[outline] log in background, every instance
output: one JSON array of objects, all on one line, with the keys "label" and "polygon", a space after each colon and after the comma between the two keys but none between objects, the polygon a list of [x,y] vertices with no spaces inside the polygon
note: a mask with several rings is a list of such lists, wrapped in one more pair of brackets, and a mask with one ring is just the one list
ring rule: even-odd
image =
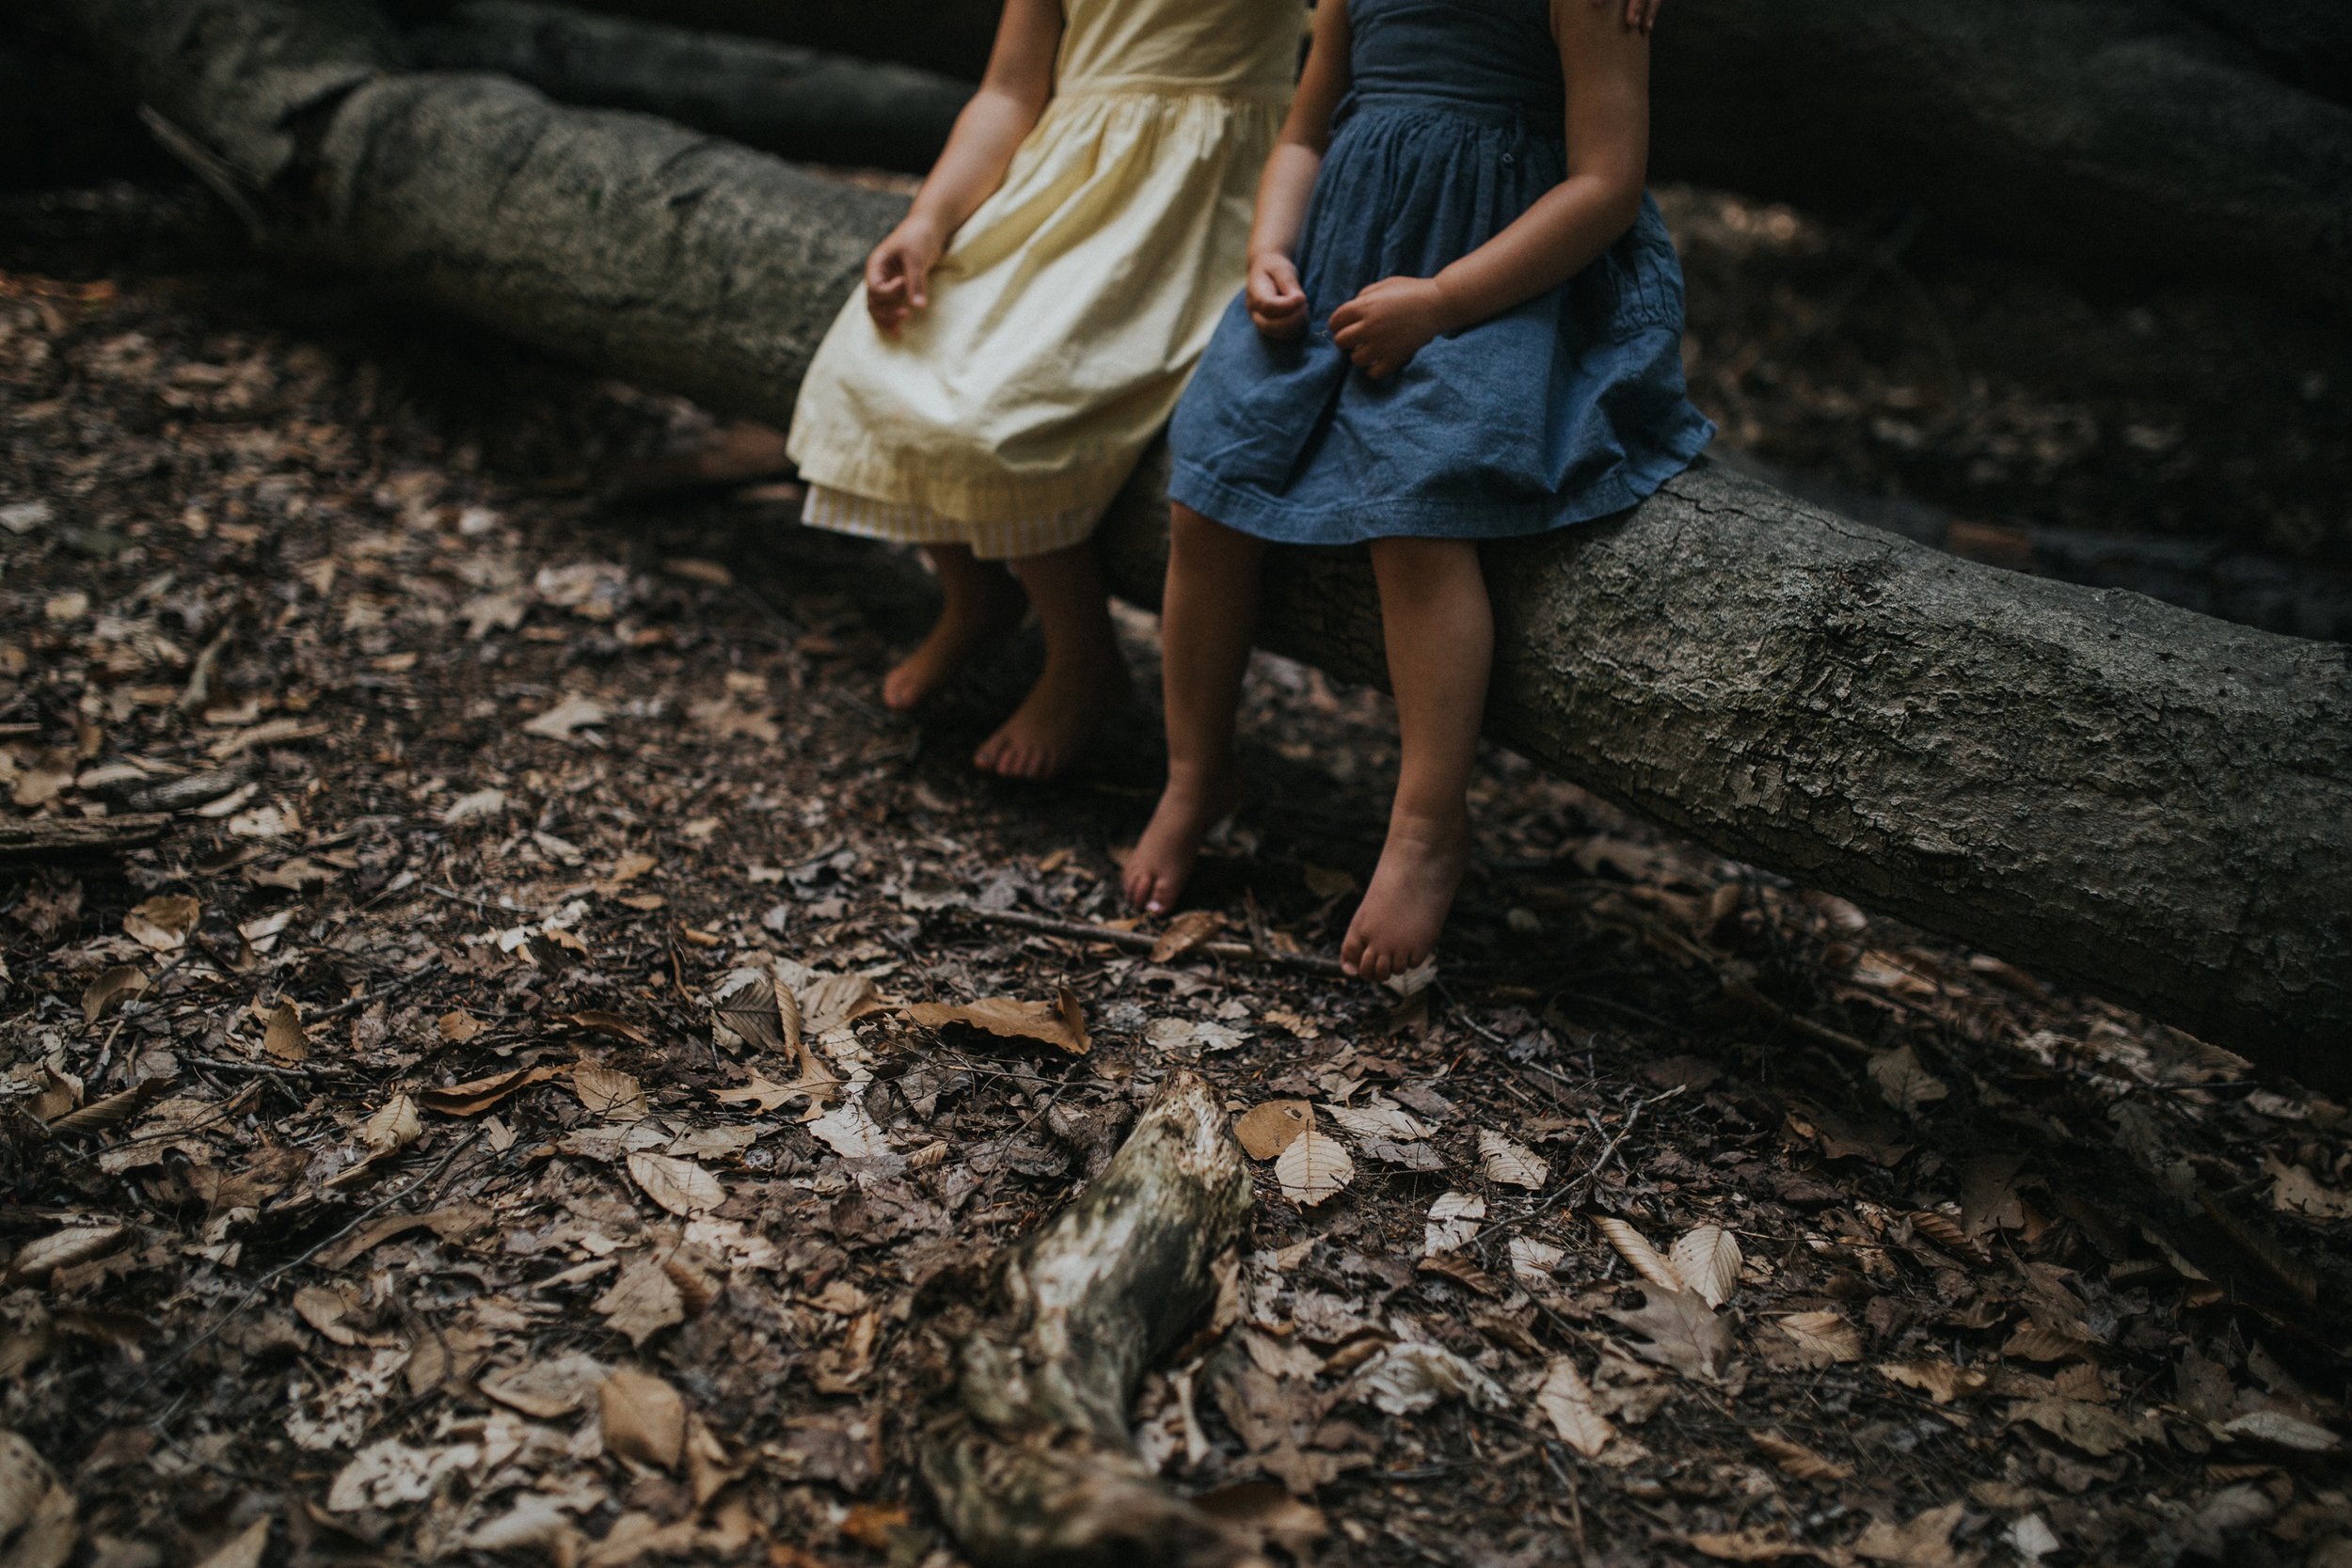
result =
[{"label": "log in background", "polygon": [[[1954,560],[1702,465],[1625,518],[1490,554],[1501,636],[1488,734],[1577,781],[1720,849],[2119,999],[2325,1089],[2352,1080],[2352,665],[2342,647],[2247,631],[2119,592],[2086,591]],[[88,38],[269,216],[272,245],[628,378],[681,391],[715,407],[783,422],[810,354],[902,203],[644,117],[566,109],[499,77],[387,73],[384,36],[367,10],[258,0],[87,0],[75,12]],[[1360,557],[1337,552],[1282,558],[1270,594],[1268,641],[1349,679],[1379,678],[1378,612]],[[1155,601],[1165,524],[1156,456],[1124,494],[1102,535],[1115,584],[1138,602]]]}]

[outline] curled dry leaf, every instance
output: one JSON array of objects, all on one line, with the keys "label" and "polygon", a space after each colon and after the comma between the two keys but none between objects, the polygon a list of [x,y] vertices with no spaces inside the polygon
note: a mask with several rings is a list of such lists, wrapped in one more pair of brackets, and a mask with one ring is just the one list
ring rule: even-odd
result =
[{"label": "curled dry leaf", "polygon": [[606,1449],[628,1460],[666,1470],[675,1470],[682,1455],[688,1418],[684,1401],[675,1388],[653,1373],[630,1368],[614,1370],[598,1389],[599,1420]]},{"label": "curled dry leaf", "polygon": [[1312,1125],[1313,1114],[1309,1102],[1302,1100],[1278,1100],[1260,1104],[1235,1119],[1234,1128],[1236,1138],[1252,1160],[1273,1159]]},{"label": "curled dry leaf", "polygon": [[161,954],[181,950],[201,919],[201,903],[193,896],[175,895],[152,896],[129,911],[123,921],[123,932],[142,945]]},{"label": "curled dry leaf", "polygon": [[645,1119],[650,1114],[649,1102],[640,1083],[633,1075],[596,1063],[582,1060],[572,1067],[571,1085],[584,1109],[612,1122],[631,1123]]},{"label": "curled dry leaf", "polygon": [[589,1032],[627,1040],[650,1049],[655,1046],[654,1038],[620,1014],[602,1010],[583,1010],[561,1016],[560,1022]]},{"label": "curled dry leaf", "polygon": [[1088,1053],[1092,1046],[1076,995],[1064,986],[1052,1005],[1006,997],[989,998],[967,1005],[920,1004],[907,1008],[909,1019],[919,1026],[936,1029],[954,1023],[969,1026],[1002,1037],[1033,1040],[1080,1056]]},{"label": "curled dry leaf", "polygon": [[364,1123],[361,1129],[361,1142],[373,1153],[381,1155],[396,1152],[413,1143],[421,1136],[422,1129],[415,1101],[407,1093],[397,1093]]},{"label": "curled dry leaf", "polygon": [[1593,1224],[1640,1278],[1663,1290],[1677,1292],[1686,1289],[1685,1282],[1670,1261],[1629,1223],[1612,1216],[1594,1216]]},{"label": "curled dry leaf", "polygon": [[1192,910],[1180,914],[1171,922],[1152,949],[1149,960],[1156,964],[1166,964],[1191,952],[1221,932],[1227,924],[1222,913],[1210,910]]},{"label": "curled dry leaf", "polygon": [[2220,1426],[2221,1433],[2232,1438],[2259,1442],[2299,1451],[2323,1452],[2341,1447],[2342,1439],[2332,1431],[2275,1410],[2264,1409],[2242,1414]]},{"label": "curled dry leaf", "polygon": [[1788,1315],[1775,1320],[1776,1326],[1795,1344],[1800,1364],[1813,1370],[1859,1360],[1864,1353],[1857,1331],[1836,1311],[1823,1310]]},{"label": "curled dry leaf", "polygon": [[565,1069],[551,1066],[541,1066],[496,1074],[457,1085],[423,1090],[416,1098],[424,1108],[443,1115],[469,1117],[484,1114],[523,1088],[563,1077]]},{"label": "curled dry leaf", "polygon": [[1302,1131],[1280,1150],[1275,1171],[1286,1196],[1305,1209],[1318,1206],[1344,1189],[1354,1177],[1353,1162],[1344,1147],[1336,1140],[1309,1127]]},{"label": "curled dry leaf", "polygon": [[1668,1257],[1669,1266],[1685,1288],[1700,1295],[1710,1307],[1721,1307],[1737,1290],[1742,1259],[1736,1239],[1721,1227],[1707,1224],[1696,1227],[1677,1241]]},{"label": "curled dry leaf", "polygon": [[149,989],[152,982],[145,973],[134,966],[119,966],[103,971],[92,979],[82,994],[81,1005],[87,1024],[94,1024],[127,1001]]},{"label": "curled dry leaf", "polygon": [[1549,1180],[1549,1164],[1527,1148],[1489,1130],[1480,1129],[1478,1135],[1478,1144],[1483,1169],[1489,1180],[1532,1190],[1540,1190]]},{"label": "curled dry leaf", "polygon": [[1759,1450],[1772,1458],[1784,1474],[1800,1481],[1840,1481],[1851,1479],[1854,1473],[1852,1466],[1831,1460],[1806,1446],[1773,1433],[1751,1432],[1749,1435]]},{"label": "curled dry leaf", "polygon": [[1617,1434],[1614,1427],[1595,1404],[1593,1391],[1571,1359],[1561,1357],[1554,1359],[1534,1399],[1535,1410],[1548,1419],[1561,1439],[1585,1458],[1597,1458]]},{"label": "curled dry leaf", "polygon": [[627,1167],[631,1178],[652,1201],[673,1213],[691,1218],[717,1209],[726,1200],[725,1189],[716,1177],[693,1162],[648,1152],[636,1152],[628,1156]]}]

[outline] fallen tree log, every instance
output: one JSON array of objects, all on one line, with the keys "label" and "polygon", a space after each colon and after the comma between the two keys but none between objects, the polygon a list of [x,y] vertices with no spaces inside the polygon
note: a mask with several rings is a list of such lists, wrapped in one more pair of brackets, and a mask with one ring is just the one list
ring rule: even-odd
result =
[{"label": "fallen tree log", "polygon": [[495,71],[514,77],[564,103],[647,111],[766,151],[803,161],[925,172],[936,158],[971,90],[969,85],[916,69],[725,34],[702,32],[522,0],[484,0],[456,7],[447,18],[409,35],[410,53],[420,65],[433,69]]},{"label": "fallen tree log", "polygon": [[[1935,233],[2080,267],[2100,277],[2199,276],[2352,309],[2352,8],[2339,0],[1671,0],[1656,43],[1652,167],[1656,173],[1830,211],[1924,207]],[[692,0],[670,18],[907,61],[969,79],[979,74],[1001,0]],[[646,12],[653,0],[581,0],[594,8]]]},{"label": "fallen tree log", "polygon": [[157,841],[170,826],[170,817],[162,814],[134,814],[92,818],[72,817],[39,817],[0,822],[0,866],[11,867],[84,860],[113,855]]},{"label": "fallen tree log", "polygon": [[[2352,1082],[2352,665],[2342,648],[2240,629],[2127,594],[2036,580],[1941,555],[1703,465],[1623,519],[1493,552],[1500,642],[1488,734],[1565,775],[1720,849],[2108,995],[2322,1088]],[[782,423],[814,345],[902,204],[642,117],[564,109],[499,78],[354,72],[329,103],[317,88],[366,49],[364,31],[300,45],[322,13],[270,0],[84,0],[75,13],[164,113],[236,167],[274,150],[245,198],[275,214],[269,243],[617,374]],[[1353,680],[1380,677],[1377,608],[1358,556],[1309,553],[1279,562],[1267,629],[1272,644]],[[1153,601],[1164,533],[1159,468],[1144,465],[1102,534],[1117,590]],[[248,61],[232,93],[209,89],[227,60]],[[309,111],[301,156],[284,127]]]},{"label": "fallen tree log", "polygon": [[1132,1399],[1143,1373],[1199,1325],[1219,1292],[1219,1263],[1229,1266],[1252,1206],[1251,1180],[1220,1096],[1199,1077],[1179,1071],[1161,1089],[1110,1164],[1076,1201],[1018,1250],[1001,1275],[1002,1311],[961,1346],[959,1408],[926,1433],[922,1466],[945,1521],[965,1552],[980,1564],[1104,1564],[1107,1567],[1238,1568],[1257,1560],[1249,1542],[1162,1486],[1136,1453],[1130,1438]]}]

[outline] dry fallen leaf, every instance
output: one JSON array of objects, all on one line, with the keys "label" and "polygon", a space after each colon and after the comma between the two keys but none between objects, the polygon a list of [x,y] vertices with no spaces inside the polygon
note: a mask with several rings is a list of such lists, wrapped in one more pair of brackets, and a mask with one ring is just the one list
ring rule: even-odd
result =
[{"label": "dry fallen leaf", "polygon": [[721,1103],[749,1105],[762,1113],[773,1112],[793,1101],[806,1097],[811,1091],[805,1085],[777,1084],[754,1071],[744,1086],[711,1091],[712,1098]]},{"label": "dry fallen leaf", "polygon": [[1860,1360],[1864,1351],[1857,1332],[1837,1311],[1820,1310],[1783,1316],[1775,1320],[1776,1325],[1795,1345],[1800,1365],[1814,1370]]},{"label": "dry fallen leaf", "polygon": [[2261,1409],[2239,1416],[2220,1425],[2220,1433],[2232,1438],[2261,1442],[2299,1451],[2325,1452],[2341,1446],[2342,1439],[2332,1431],[2273,1409]]},{"label": "dry fallen leaf", "polygon": [[1279,1100],[1261,1104],[1234,1119],[1234,1134],[1251,1159],[1263,1161],[1274,1158],[1312,1125],[1312,1112],[1309,1102],[1302,1100]]},{"label": "dry fallen leaf", "polygon": [[1149,960],[1155,964],[1167,964],[1200,946],[1225,929],[1225,916],[1212,910],[1193,910],[1183,912],[1174,918],[1153,946]]},{"label": "dry fallen leaf", "polygon": [[132,1234],[122,1224],[74,1224],[25,1244],[11,1260],[0,1281],[8,1286],[45,1283],[56,1271],[73,1268],[119,1250]]},{"label": "dry fallen leaf", "polygon": [[1062,987],[1054,1005],[1024,1001],[1007,997],[987,998],[968,1005],[919,1004],[906,1009],[910,1020],[919,1026],[935,1029],[950,1024],[964,1024],[1003,1037],[1033,1040],[1079,1055],[1087,1054],[1092,1046],[1075,993]]},{"label": "dry fallen leaf", "polygon": [[630,1123],[645,1119],[651,1112],[644,1088],[633,1075],[592,1062],[582,1060],[572,1067],[571,1081],[576,1096],[586,1110],[611,1122]]},{"label": "dry fallen leaf", "polygon": [[262,1045],[265,1053],[278,1061],[291,1064],[305,1061],[309,1054],[306,1037],[301,1024],[298,1006],[291,998],[279,1002],[264,1018],[264,1030]]},{"label": "dry fallen leaf", "polygon": [[656,1374],[630,1368],[614,1370],[598,1390],[599,1418],[604,1446],[618,1456],[665,1470],[675,1470],[682,1455],[687,1421],[686,1404],[676,1389]]},{"label": "dry fallen leaf", "polygon": [[1736,1239],[1719,1227],[1706,1225],[1695,1227],[1677,1242],[1668,1256],[1669,1266],[1684,1287],[1701,1296],[1710,1307],[1721,1307],[1737,1290],[1742,1259]]},{"label": "dry fallen leaf", "polygon": [[1360,1106],[1327,1105],[1323,1113],[1352,1135],[1360,1139],[1400,1142],[1415,1142],[1428,1138],[1430,1128],[1412,1114],[1393,1104],[1374,1101]]},{"label": "dry fallen leaf", "polygon": [[1423,1257],[1440,1256],[1464,1248],[1477,1236],[1487,1212],[1484,1200],[1472,1195],[1451,1191],[1439,1195],[1431,1205],[1424,1227]]},{"label": "dry fallen leaf", "polygon": [[1759,1528],[1736,1531],[1696,1532],[1682,1537],[1684,1542],[1704,1556],[1714,1560],[1745,1563],[1779,1561],[1791,1558],[1811,1558],[1820,1554],[1804,1544]]},{"label": "dry fallen leaf", "polygon": [[1909,1045],[1873,1056],[1866,1068],[1886,1103],[1899,1110],[1912,1114],[1948,1096],[1948,1086],[1925,1069]]},{"label": "dry fallen leaf", "polygon": [[86,1024],[93,1024],[125,1002],[148,990],[151,984],[150,977],[136,967],[119,966],[103,971],[86,987],[81,1000]]},{"label": "dry fallen leaf", "polygon": [[423,1107],[442,1115],[469,1117],[485,1113],[525,1087],[564,1077],[564,1069],[551,1066],[541,1066],[496,1074],[454,1085],[422,1090],[417,1098]]},{"label": "dry fallen leaf", "polygon": [[1528,1148],[1492,1131],[1481,1129],[1478,1134],[1478,1144],[1483,1169],[1489,1180],[1532,1190],[1540,1190],[1549,1179],[1549,1164]]},{"label": "dry fallen leaf", "polygon": [[1524,1236],[1512,1236],[1507,1244],[1513,1276],[1522,1284],[1539,1290],[1549,1290],[1556,1283],[1553,1274],[1567,1255],[1562,1247]]},{"label": "dry fallen leaf", "polygon": [[804,1123],[809,1132],[844,1158],[879,1158],[893,1152],[887,1137],[860,1102],[846,1100],[820,1116]]},{"label": "dry fallen leaf", "polygon": [[1947,1403],[1963,1395],[1976,1393],[1985,1387],[1988,1380],[1984,1372],[1974,1368],[1964,1369],[1947,1360],[1921,1360],[1913,1362],[1878,1364],[1876,1370],[1890,1381],[1925,1392],[1937,1403]]},{"label": "dry fallen leaf", "polygon": [[1660,1253],[1628,1222],[1611,1216],[1594,1216],[1593,1223],[1639,1277],[1668,1291],[1681,1291],[1687,1288],[1681,1276],[1665,1256]]},{"label": "dry fallen leaf", "polygon": [[1535,1409],[1548,1418],[1562,1440],[1586,1458],[1597,1458],[1616,1435],[1615,1428],[1596,1406],[1592,1390],[1570,1358],[1561,1357],[1552,1360],[1546,1379],[1535,1394]]},{"label": "dry fallen leaf", "polygon": [[160,953],[175,952],[182,948],[201,919],[201,905],[197,898],[185,895],[161,895],[150,897],[126,913],[123,923],[124,933],[144,946]]},{"label": "dry fallen leaf", "polygon": [[2263,1170],[2273,1181],[2271,1198],[2274,1206],[2281,1212],[2296,1212],[2322,1220],[2352,1219],[2352,1192],[2328,1187],[2300,1165],[2288,1165],[2273,1155],[2265,1155]]},{"label": "dry fallen leaf", "polygon": [[649,1252],[640,1252],[626,1264],[615,1280],[592,1305],[593,1309],[607,1319],[612,1329],[627,1336],[633,1345],[642,1345],[653,1333],[683,1322],[687,1312],[683,1293],[669,1271]]},{"label": "dry fallen leaf", "polygon": [[1773,1460],[1784,1474],[1800,1481],[1839,1481],[1851,1479],[1854,1473],[1852,1466],[1833,1461],[1804,1445],[1772,1433],[1751,1432],[1749,1435],[1757,1448]]},{"label": "dry fallen leaf", "polygon": [[579,693],[571,693],[553,705],[522,724],[524,733],[560,740],[569,740],[577,730],[603,725],[609,721],[609,712],[602,704]]},{"label": "dry fallen leaf", "polygon": [[653,1153],[638,1152],[628,1155],[628,1172],[648,1197],[672,1213],[690,1218],[715,1210],[725,1202],[726,1191],[717,1178],[693,1162]]},{"label": "dry fallen leaf", "polygon": [[14,1432],[0,1428],[0,1547],[5,1547],[8,1568],[64,1568],[78,1540],[77,1508],[73,1496],[28,1441]]},{"label": "dry fallen leaf", "polygon": [[1720,1380],[1730,1360],[1735,1345],[1729,1329],[1701,1297],[1691,1291],[1661,1288],[1645,1291],[1645,1305],[1637,1310],[1612,1310],[1608,1316],[1645,1338],[1635,1348],[1643,1357],[1669,1366],[1684,1375],[1709,1382]]},{"label": "dry fallen leaf", "polygon": [[422,1128],[414,1100],[405,1092],[395,1094],[362,1125],[361,1141],[373,1153],[383,1155],[396,1152],[413,1143],[421,1136]]},{"label": "dry fallen leaf", "polygon": [[1345,1188],[1354,1177],[1353,1162],[1344,1147],[1332,1138],[1307,1127],[1282,1148],[1276,1163],[1276,1174],[1285,1196],[1301,1207],[1316,1207]]},{"label": "dry fallen leaf", "polygon": [[1953,1548],[1950,1538],[1964,1511],[1964,1503],[1956,1502],[1920,1513],[1904,1526],[1875,1520],[1850,1548],[1857,1556],[1876,1561],[1896,1563],[1901,1568],[1958,1568],[1976,1560],[1973,1553],[1964,1557]]},{"label": "dry fallen leaf", "polygon": [[445,1041],[454,1044],[466,1043],[483,1032],[485,1026],[469,1014],[453,1010],[441,1016],[437,1022],[437,1031]]},{"label": "dry fallen leaf", "polygon": [[265,1513],[203,1559],[195,1568],[261,1568],[274,1519]]},{"label": "dry fallen leaf", "polygon": [[1423,1410],[1449,1397],[1463,1397],[1476,1408],[1493,1412],[1508,1407],[1507,1395],[1490,1377],[1448,1349],[1423,1341],[1404,1341],[1390,1347],[1364,1367],[1352,1386],[1361,1399],[1390,1415],[1406,1415]]},{"label": "dry fallen leaf", "polygon": [[620,1014],[594,1009],[561,1015],[560,1022],[589,1032],[627,1040],[649,1049],[656,1045],[654,1038]]}]

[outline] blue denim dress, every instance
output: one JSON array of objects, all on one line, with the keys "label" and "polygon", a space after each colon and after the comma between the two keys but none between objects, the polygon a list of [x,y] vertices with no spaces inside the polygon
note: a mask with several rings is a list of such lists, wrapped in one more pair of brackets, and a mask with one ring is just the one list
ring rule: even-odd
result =
[{"label": "blue denim dress", "polygon": [[1356,370],[1329,337],[1328,316],[1366,285],[1391,276],[1427,277],[1490,239],[1565,177],[1564,88],[1546,0],[1350,0],[1353,79],[1313,192],[1296,260],[1311,315],[1305,335],[1280,342],[1260,337],[1238,296],[1229,307],[1173,419],[1171,498],[1232,528],[1280,543],[1339,545],[1383,537],[1502,538],[1539,532],[1629,509],[1690,463],[1714,432],[1686,397],[1680,359],[1684,282],[1658,208],[1645,195],[1635,227],[1570,280],[1498,316],[1429,342],[1404,370],[1378,383]]}]

